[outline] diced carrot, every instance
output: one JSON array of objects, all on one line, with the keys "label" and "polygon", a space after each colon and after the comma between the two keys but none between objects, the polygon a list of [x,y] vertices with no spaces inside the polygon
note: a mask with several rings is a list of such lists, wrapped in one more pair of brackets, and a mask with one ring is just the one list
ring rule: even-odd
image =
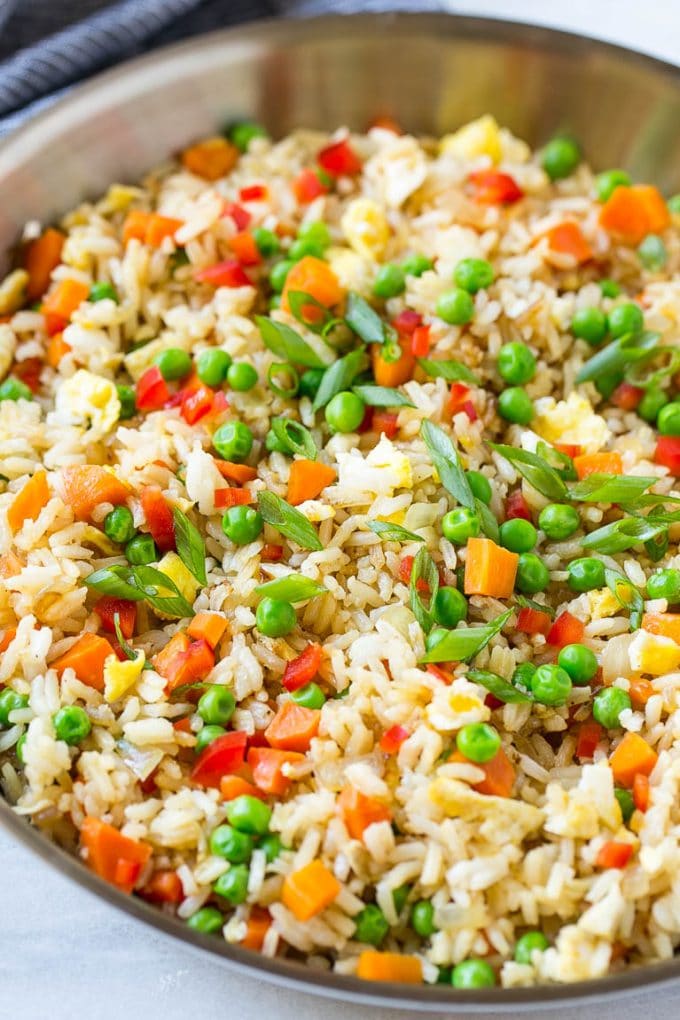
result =
[{"label": "diced carrot", "polygon": [[519,612],[517,618],[517,630],[523,633],[531,634],[541,634],[546,635],[551,627],[551,616],[546,612],[542,612],[531,607],[522,607]]},{"label": "diced carrot", "polygon": [[262,261],[262,256],[252,233],[245,230],[238,233],[229,240],[229,245],[238,261],[243,266],[252,266],[259,265]]},{"label": "diced carrot", "polygon": [[548,241],[549,248],[556,253],[570,255],[580,264],[590,260],[593,255],[592,250],[585,238],[578,224],[572,221],[566,221],[551,228],[543,235]]},{"label": "diced carrot", "polygon": [[[474,762],[475,767],[480,768],[485,774],[484,780],[473,785],[473,789],[482,794],[507,798],[511,796],[515,778],[515,770],[502,747],[491,760],[485,763]],[[449,758],[449,762],[458,762],[470,764],[469,760],[457,750]]]},{"label": "diced carrot", "polygon": [[192,641],[186,650],[179,653],[168,664],[163,675],[167,678],[166,692],[171,692],[177,688],[203,679],[213,668],[215,664],[215,657],[213,651],[205,640],[201,639]]},{"label": "diced carrot", "polygon": [[560,648],[570,644],[582,643],[585,626],[580,620],[567,611],[563,611],[555,620],[546,637],[547,643]]},{"label": "diced carrot", "polygon": [[646,741],[636,733],[627,732],[610,757],[609,761],[615,781],[626,787],[632,787],[636,774],[640,773],[647,776],[652,772],[658,757],[656,753]]},{"label": "diced carrot", "polygon": [[202,612],[195,615],[189,624],[187,629],[187,633],[191,638],[205,640],[212,650],[216,647],[227,629],[228,624],[226,619],[218,613],[212,612]]},{"label": "diced carrot", "polygon": [[472,199],[480,204],[499,205],[509,205],[521,199],[524,193],[511,176],[505,173],[491,169],[473,171],[468,178]]},{"label": "diced carrot", "polygon": [[426,666],[426,671],[437,678],[440,681],[448,686],[452,684],[454,678],[453,673],[448,670],[444,669],[440,664],[428,663]]},{"label": "diced carrot", "polygon": [[81,847],[86,851],[85,860],[88,866],[102,878],[127,893],[131,892],[143,868],[151,857],[152,849],[149,844],[131,839],[123,835],[112,826],[92,816],[88,816],[84,819],[80,832]]},{"label": "diced carrot", "polygon": [[156,903],[165,903],[178,904],[184,897],[182,883],[176,871],[168,869],[154,871],[140,893],[142,897]]},{"label": "diced carrot", "polygon": [[594,720],[586,720],[581,724],[579,729],[575,754],[580,759],[591,759],[603,735],[603,729],[601,725]]},{"label": "diced carrot", "polygon": [[282,293],[281,307],[286,311],[290,312],[290,307],[288,301],[288,293],[296,291],[306,292],[324,307],[330,308],[340,303],[344,297],[345,292],[328,263],[321,259],[311,256],[305,256],[292,266],[288,273]]},{"label": "diced carrot", "polygon": [[642,773],[637,773],[634,778],[632,790],[635,808],[643,813],[647,811],[649,805],[650,789],[650,785],[648,776]]},{"label": "diced carrot", "polygon": [[111,644],[106,638],[90,633],[84,633],[69,649],[50,664],[51,668],[55,669],[59,676],[68,668],[72,668],[77,678],[83,683],[99,691],[104,689],[104,664],[107,658],[114,654],[114,650]]},{"label": "diced carrot", "polygon": [[141,491],[141,503],[149,530],[159,549],[163,552],[174,550],[175,546],[174,524],[172,510],[158,486],[148,486]]},{"label": "diced carrot", "polygon": [[341,890],[340,884],[330,870],[320,860],[316,859],[297,871],[289,874],[285,877],[281,892],[281,900],[286,908],[290,910],[299,921],[307,921],[328,907],[336,898]]},{"label": "diced carrot", "polygon": [[269,562],[278,562],[283,556],[284,551],[283,546],[273,543],[267,543],[262,547],[261,556],[261,560]]},{"label": "diced carrot", "polygon": [[229,801],[244,795],[252,796],[262,800],[266,799],[266,793],[260,790],[257,786],[240,776],[235,774],[222,776],[220,783],[221,800],[225,801]]},{"label": "diced carrot", "polygon": [[409,731],[404,727],[400,725],[396,725],[389,728],[383,735],[379,742],[379,747],[382,752],[386,754],[395,754],[398,750],[403,742],[410,736]]},{"label": "diced carrot", "polygon": [[375,380],[377,385],[393,388],[403,384],[412,378],[416,362],[410,348],[410,337],[400,337],[399,342],[402,352],[401,356],[395,361],[388,361],[383,357],[380,344],[372,344],[370,350],[372,368]]},{"label": "diced carrot", "polygon": [[74,465],[61,470],[61,485],[64,501],[73,511],[75,517],[80,520],[87,520],[95,508],[102,503],[109,503],[119,505],[125,502],[129,494],[128,488],[110,471],[100,465]]},{"label": "diced carrot", "polygon": [[312,739],[316,736],[320,721],[321,711],[316,709],[311,709],[301,706],[291,700],[283,703],[265,731],[265,737],[271,746],[278,749],[304,752],[308,750]]},{"label": "diced carrot", "polygon": [[554,448],[559,452],[564,454],[572,459],[582,453],[582,446],[577,444],[563,443],[558,443],[554,443]]},{"label": "diced carrot", "polygon": [[292,765],[305,761],[305,755],[299,752],[282,750],[268,747],[252,747],[248,749],[247,762],[252,770],[254,785],[264,793],[279,796],[284,794],[290,786],[292,781],[282,770],[285,765]]},{"label": "diced carrot", "polygon": [[466,595],[476,594],[508,599],[513,593],[519,558],[518,555],[499,546],[490,539],[478,537],[468,539],[464,581],[464,590]]},{"label": "diced carrot", "polygon": [[317,674],[321,664],[323,653],[322,647],[315,643],[310,643],[301,654],[286,664],[282,680],[282,684],[289,693],[296,690],[312,681]]},{"label": "diced carrot", "polygon": [[398,122],[391,116],[387,114],[374,116],[369,124],[369,130],[376,128],[387,131],[389,131],[396,135],[402,135],[403,131]]},{"label": "diced carrot", "polygon": [[9,646],[16,636],[16,628],[11,627],[4,630],[0,639],[0,653],[4,652]]},{"label": "diced carrot", "polygon": [[7,521],[12,532],[18,531],[26,520],[35,520],[44,506],[48,503],[50,496],[46,472],[39,469],[24,485],[16,494],[7,511]]},{"label": "diced carrot", "polygon": [[203,140],[185,149],[181,155],[182,164],[188,171],[209,181],[215,181],[231,172],[239,159],[240,153],[238,148],[221,136],[215,136]]},{"label": "diced carrot", "polygon": [[627,244],[638,245],[648,233],[657,233],[663,231],[670,223],[670,216],[666,203],[657,188],[647,185],[618,186],[601,208],[599,219],[600,225],[619,240]]},{"label": "diced carrot", "polygon": [[264,939],[271,925],[271,916],[267,910],[254,906],[246,923],[246,934],[239,944],[244,948],[254,951],[260,951],[264,942]]},{"label": "diced carrot", "polygon": [[121,633],[126,638],[131,638],[136,624],[137,606],[136,602],[112,596],[103,596],[95,605],[94,610],[101,619],[103,629],[110,633],[115,633],[115,617],[118,616]]},{"label": "diced carrot", "polygon": [[47,344],[46,351],[46,361],[50,367],[57,369],[63,357],[71,351],[71,347],[68,343],[64,341],[62,333],[58,332],[51,336]]},{"label": "diced carrot", "polygon": [[151,247],[159,247],[167,237],[173,237],[179,228],[183,225],[184,221],[154,213],[149,218],[145,235],[145,243]]},{"label": "diced carrot", "polygon": [[322,180],[318,172],[312,169],[304,168],[299,174],[291,183],[291,188],[299,204],[308,204],[319,196],[328,192],[329,188]]},{"label": "diced carrot", "polygon": [[642,628],[649,633],[655,634],[670,638],[680,645],[680,614],[672,613],[648,612],[643,615]]},{"label": "diced carrot", "polygon": [[389,807],[377,799],[364,794],[351,785],[346,785],[338,797],[336,805],[338,813],[342,819],[351,838],[362,840],[365,829],[376,822],[391,821],[392,813]]},{"label": "diced carrot", "polygon": [[247,505],[255,501],[255,496],[249,489],[237,487],[225,487],[214,490],[214,501],[216,509],[225,509],[232,506]]},{"label": "diced carrot", "polygon": [[419,958],[411,955],[389,952],[383,952],[372,950],[365,950],[359,956],[356,973],[358,977],[364,980],[396,983],[421,984],[423,980],[421,962]]},{"label": "diced carrot", "polygon": [[144,242],[149,219],[151,215],[148,211],[138,210],[131,210],[127,215],[122,226],[122,241],[125,246],[130,240],[135,239]]},{"label": "diced carrot", "polygon": [[213,458],[215,466],[224,478],[237,484],[242,485],[257,478],[257,469],[243,464],[239,464],[223,460],[217,458]]},{"label": "diced carrot", "polygon": [[62,321],[65,325],[70,319],[72,315],[82,302],[86,300],[89,294],[89,286],[73,278],[66,278],[59,281],[42,302],[41,311],[46,316],[51,316]]},{"label": "diced carrot", "polygon": [[603,473],[620,475],[623,471],[623,467],[621,455],[617,452],[614,451],[590,454],[583,454],[573,458],[574,466],[580,480],[592,474],[599,473]]},{"label": "diced carrot", "polygon": [[292,462],[289,476],[287,497],[289,503],[296,506],[307,500],[315,499],[324,489],[335,481],[337,475],[334,469],[322,462],[303,459],[299,459]]},{"label": "diced carrot", "polygon": [[637,677],[630,680],[630,686],[628,692],[634,707],[637,709],[643,709],[649,700],[656,692],[651,681],[642,677]]},{"label": "diced carrot", "polygon": [[24,267],[29,274],[29,278],[26,289],[26,297],[28,302],[34,302],[43,296],[49,285],[52,272],[60,263],[65,236],[62,232],[52,228],[48,228],[39,237],[28,244],[24,252],[23,261]]},{"label": "diced carrot", "polygon": [[629,843],[614,841],[607,841],[601,847],[597,855],[595,862],[596,867],[604,869],[609,869],[613,868],[620,869],[625,867],[628,863],[633,853],[633,846]]},{"label": "diced carrot", "polygon": [[180,631],[175,634],[161,650],[152,658],[152,663],[157,673],[167,679],[169,671],[177,656],[185,652],[189,647],[190,641],[186,633]]},{"label": "diced carrot", "polygon": [[189,717],[184,717],[173,722],[173,729],[179,732],[184,733],[190,734],[193,732],[191,726],[191,721]]}]

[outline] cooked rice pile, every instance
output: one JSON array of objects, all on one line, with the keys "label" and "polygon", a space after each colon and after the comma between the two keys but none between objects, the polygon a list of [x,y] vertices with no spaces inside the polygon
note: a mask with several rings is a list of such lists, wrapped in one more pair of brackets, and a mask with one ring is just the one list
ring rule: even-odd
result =
[{"label": "cooked rice pile", "polygon": [[[484,959],[504,987],[595,978],[637,963],[669,958],[680,940],[680,671],[680,648],[653,629],[674,624],[667,598],[648,599],[645,580],[659,568],[680,567],[672,520],[668,550],[657,563],[639,540],[616,554],[582,550],[583,536],[623,516],[611,502],[579,502],[580,528],[565,541],[549,541],[540,529],[536,550],[551,573],[549,586],[526,601],[471,593],[465,629],[513,614],[472,661],[425,665],[425,636],[408,590],[411,559],[425,546],[444,585],[461,586],[468,551],[443,537],[441,520],[457,504],[442,483],[420,429],[425,421],[442,427],[466,470],[480,471],[492,486],[491,511],[502,522],[508,497],[534,518],[548,501],[490,441],[548,455],[552,443],[573,457],[614,451],[622,475],[657,479],[654,492],[670,494],[675,480],[657,451],[657,431],[615,395],[605,400],[592,381],[574,381],[594,349],[570,331],[578,309],[610,310],[635,298],[662,345],[678,344],[680,309],[678,215],[660,221],[664,265],[649,270],[632,240],[603,227],[592,173],[584,163],[553,183],[528,147],[486,118],[439,142],[398,135],[383,125],[332,150],[352,173],[312,175],[320,151],[346,137],[299,131],[276,144],[258,134],[239,158],[222,141],[158,169],[139,187],[114,185],[101,200],[70,212],[59,225],[66,237],[41,309],[31,268],[15,271],[0,288],[0,372],[29,384],[34,397],[0,401],[0,685],[29,697],[10,710],[0,737],[2,790],[19,812],[121,887],[167,903],[161,908],[188,920],[206,905],[221,912],[216,936],[346,974],[437,982],[463,960]],[[192,521],[205,541],[207,584],[198,584],[181,564],[169,572],[196,614],[211,611],[227,623],[206,681],[233,691],[237,705],[228,727],[262,749],[264,731],[291,694],[281,685],[285,668],[312,644],[323,648],[316,682],[325,696],[308,749],[281,766],[269,827],[285,848],[271,862],[257,845],[248,862],[247,896],[234,907],[212,887],[234,865],[210,851],[208,839],[230,808],[219,787],[191,780],[202,719],[191,686],[175,691],[156,655],[191,622],[138,600],[130,663],[94,608],[103,593],[82,583],[90,573],[128,562],[102,527],[114,504],[97,499],[100,471],[74,499],[68,480],[81,465],[105,465],[142,534],[154,529],[140,498],[151,486]],[[404,407],[377,408],[358,431],[333,433],[308,396],[279,396],[267,381],[271,364],[292,360],[265,347],[255,315],[290,325],[326,366],[360,341],[342,322],[325,339],[271,299],[268,275],[305,223],[325,222],[332,241],[323,254],[343,294],[357,293],[398,330],[408,353],[415,323],[428,326],[429,359],[463,362],[478,380],[453,383],[413,365],[400,390]],[[264,447],[272,419],[283,415],[305,425],[334,481],[298,507],[320,539],[320,549],[304,548],[268,522],[255,540],[236,546],[221,527],[225,488],[287,498],[290,466],[303,455]],[[155,356],[168,349],[198,354],[213,346],[256,368],[258,382],[192,420],[181,398],[121,420],[119,385],[148,385]],[[554,663],[559,649],[545,638],[554,618],[566,612],[601,665],[596,677],[555,708],[525,697],[508,704],[465,676],[473,666],[509,681],[520,663]],[[266,637],[255,624],[260,584],[293,573],[322,584],[327,591],[296,606],[297,626],[284,637]],[[526,342],[538,368],[525,388],[533,403],[533,420],[520,426],[498,416],[498,350],[508,341]],[[486,720],[498,731],[513,774],[510,796],[485,792],[485,768],[454,753],[459,729]],[[473,319],[463,326],[447,324],[434,310],[466,257],[490,261],[496,279],[475,293]],[[624,824],[611,753],[629,733],[643,738],[653,759],[648,793],[642,776],[634,811]],[[252,430],[252,481],[221,475],[211,434],[234,419]],[[101,819],[144,850],[137,861],[121,851],[108,872],[78,830]],[[602,684],[634,692],[616,727],[596,729],[592,747],[578,746]],[[569,562],[588,554],[623,576],[622,601],[606,585],[578,594],[567,585]],[[428,257],[431,268],[406,276],[404,291],[384,300],[372,293],[379,268],[416,254]],[[85,633],[109,640],[112,655],[91,674],[58,662]],[[74,704],[86,711],[92,730],[79,744],[56,738],[54,715]],[[304,910],[289,890],[309,863],[332,899]],[[381,909],[388,930],[370,946],[355,939],[356,917],[370,903]],[[281,251],[253,257],[242,237],[259,226],[275,232]],[[216,288],[196,272],[233,259],[235,250],[246,265]],[[516,963],[515,944],[523,933],[539,928],[550,947]],[[418,935],[411,922],[412,905],[422,899],[432,903],[432,934]],[[47,475],[16,522],[16,496],[41,469]],[[66,281],[80,283],[75,311],[49,299]],[[644,631],[631,618],[631,591],[644,601]],[[625,866],[607,866],[607,845],[624,845]],[[112,284],[114,297],[86,300],[94,282]],[[536,634],[521,630],[520,611],[542,622]],[[380,535],[368,526],[378,520],[406,528]],[[177,875],[160,893],[157,872]],[[40,224],[29,223],[25,242],[40,235]],[[240,777],[253,782],[251,754]],[[353,798],[358,814],[342,809]]]}]

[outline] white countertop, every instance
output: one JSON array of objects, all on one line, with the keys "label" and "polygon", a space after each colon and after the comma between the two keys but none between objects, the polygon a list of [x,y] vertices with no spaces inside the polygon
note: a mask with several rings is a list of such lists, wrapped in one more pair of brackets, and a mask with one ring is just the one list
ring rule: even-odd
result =
[{"label": "white countertop", "polygon": [[[317,1020],[321,1013],[325,1020],[389,1020],[405,1014],[345,1005],[279,989],[229,971],[124,916],[69,881],[21,847],[17,847],[0,831],[1,912],[3,929],[0,948],[0,1020],[65,1020],[78,1016],[94,1020],[184,1020],[188,1017],[237,1017],[242,1020]],[[520,0],[489,0],[451,5],[452,10],[534,21],[587,33],[637,47],[670,60],[680,60],[680,5],[674,0]],[[601,1004],[589,1009],[600,1020],[641,1020],[646,1006],[643,997],[629,997],[608,1005]],[[654,1015],[676,1017],[680,1011],[680,990],[654,992]],[[576,1012],[560,1010],[560,1020],[575,1020]],[[539,1020],[557,1013],[530,1014]]]}]

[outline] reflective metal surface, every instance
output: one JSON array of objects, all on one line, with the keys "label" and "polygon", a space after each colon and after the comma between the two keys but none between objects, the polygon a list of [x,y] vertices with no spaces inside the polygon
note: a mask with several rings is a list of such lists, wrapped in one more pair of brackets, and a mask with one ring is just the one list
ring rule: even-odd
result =
[{"label": "reflective metal surface", "polygon": [[[299,126],[331,128],[344,123],[361,130],[376,114],[393,115],[407,130],[439,134],[487,111],[532,144],[539,144],[557,130],[568,130],[578,137],[596,168],[623,166],[637,178],[653,180],[669,193],[680,190],[680,69],[620,48],[563,33],[511,23],[443,15],[392,15],[388,14],[269,23],[202,37],[122,66],[80,88],[0,145],[0,252],[12,247],[26,219],[47,221],[116,180],[132,182],[174,150],[236,116],[256,116],[277,136]],[[375,984],[315,971],[285,960],[268,960],[196,933],[143,902],[118,893],[42,837],[0,799],[0,822],[50,863],[115,906],[234,967],[244,967],[261,978],[331,996],[422,1011],[468,1013],[494,1008],[516,1014],[549,1003],[566,1005],[680,979],[680,960],[637,969],[601,981],[549,988],[457,992],[449,988]]]}]

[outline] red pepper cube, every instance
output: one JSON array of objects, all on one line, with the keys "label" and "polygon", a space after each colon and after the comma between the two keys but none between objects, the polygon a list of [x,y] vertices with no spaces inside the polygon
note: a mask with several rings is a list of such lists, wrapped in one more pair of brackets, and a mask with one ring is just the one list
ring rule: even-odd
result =
[{"label": "red pepper cube", "polygon": [[287,663],[282,679],[282,684],[290,693],[311,682],[317,674],[322,660],[322,649],[320,645],[311,642],[304,651],[294,659]]},{"label": "red pepper cube", "polygon": [[206,283],[215,287],[223,287],[236,288],[244,286],[251,286],[252,282],[236,259],[230,259],[196,271],[193,278],[198,282]]},{"label": "red pepper cube", "polygon": [[583,623],[567,611],[563,611],[557,618],[552,625],[547,635],[547,643],[556,647],[561,648],[571,644],[577,644],[582,642],[585,628]]},{"label": "red pepper cube", "polygon": [[303,169],[295,180],[293,181],[291,186],[298,203],[303,204],[308,204],[321,195],[326,194],[329,189],[314,170],[310,169]]},{"label": "red pepper cube", "polygon": [[244,765],[247,740],[246,732],[239,731],[226,733],[212,741],[201,754],[195,763],[191,773],[191,780],[201,786],[219,788],[221,777],[235,772]]},{"label": "red pepper cube", "polygon": [[520,518],[532,522],[532,517],[531,512],[522,492],[518,489],[509,494],[505,503],[505,516],[507,520]]},{"label": "red pepper cube", "polygon": [[654,462],[665,467],[674,475],[680,476],[680,437],[670,436],[659,436],[654,457]]},{"label": "red pepper cube", "polygon": [[317,154],[317,162],[324,171],[332,177],[357,175],[363,167],[361,161],[345,138],[324,148]]},{"label": "red pepper cube", "polygon": [[170,392],[158,366],[153,364],[137,381],[135,393],[135,402],[138,409],[144,411],[158,410],[164,407],[171,397]]},{"label": "red pepper cube", "polygon": [[471,189],[471,195],[473,200],[481,204],[498,205],[507,205],[515,202],[522,198],[524,194],[522,190],[510,175],[494,170],[482,170],[471,173],[468,178]]}]

